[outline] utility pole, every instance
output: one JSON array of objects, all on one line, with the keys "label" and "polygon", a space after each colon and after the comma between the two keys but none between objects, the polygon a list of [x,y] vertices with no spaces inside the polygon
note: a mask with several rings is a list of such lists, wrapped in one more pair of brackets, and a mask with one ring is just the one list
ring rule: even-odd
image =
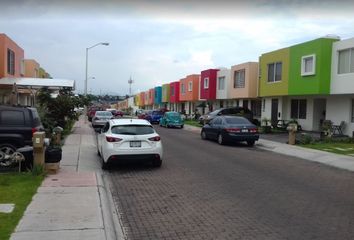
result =
[{"label": "utility pole", "polygon": [[131,79],[131,75],[129,81],[128,79],[129,89],[129,96],[131,96],[131,85],[133,82],[132,77]]}]

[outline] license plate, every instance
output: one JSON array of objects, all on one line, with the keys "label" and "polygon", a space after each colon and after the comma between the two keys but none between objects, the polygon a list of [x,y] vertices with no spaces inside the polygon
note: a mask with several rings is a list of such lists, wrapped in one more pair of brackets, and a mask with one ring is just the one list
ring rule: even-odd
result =
[{"label": "license plate", "polygon": [[244,132],[248,132],[248,129],[243,129],[240,131]]},{"label": "license plate", "polygon": [[141,147],[141,141],[130,141],[130,147]]}]

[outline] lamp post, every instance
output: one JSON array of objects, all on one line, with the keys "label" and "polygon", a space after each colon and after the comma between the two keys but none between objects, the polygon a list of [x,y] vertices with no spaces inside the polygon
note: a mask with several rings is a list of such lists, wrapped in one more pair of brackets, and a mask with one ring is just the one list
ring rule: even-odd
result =
[{"label": "lamp post", "polygon": [[97,46],[100,45],[108,46],[110,44],[106,42],[101,42],[99,43],[98,43],[90,47],[86,48],[86,67],[85,82],[84,95],[87,96],[87,89],[88,73],[88,50]]},{"label": "lamp post", "polygon": [[[85,78],[84,95],[86,98],[87,94],[87,90],[88,74],[88,50],[97,46],[100,45],[108,46],[110,44],[107,42],[101,42],[99,43],[98,43],[90,47],[86,48],[86,65]],[[86,124],[87,114],[87,107],[85,104],[85,122]]]}]

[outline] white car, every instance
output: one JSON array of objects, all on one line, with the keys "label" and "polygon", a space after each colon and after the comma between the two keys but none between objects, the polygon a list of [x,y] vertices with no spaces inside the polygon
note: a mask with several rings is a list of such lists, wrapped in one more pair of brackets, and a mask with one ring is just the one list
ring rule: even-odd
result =
[{"label": "white car", "polygon": [[98,153],[102,159],[102,168],[104,169],[108,168],[109,163],[113,162],[117,162],[121,160],[144,160],[152,162],[153,166],[160,167],[162,163],[163,149],[160,136],[156,132],[151,123],[143,119],[113,119],[106,122],[106,124],[97,135],[97,143]]}]

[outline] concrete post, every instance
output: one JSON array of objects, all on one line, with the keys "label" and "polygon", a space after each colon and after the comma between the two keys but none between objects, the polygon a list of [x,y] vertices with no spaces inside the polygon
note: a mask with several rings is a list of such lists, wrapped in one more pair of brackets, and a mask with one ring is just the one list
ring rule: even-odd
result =
[{"label": "concrete post", "polygon": [[297,124],[289,124],[287,128],[287,129],[289,133],[289,139],[288,144],[291,145],[295,145],[296,141],[296,134],[297,128]]},{"label": "concrete post", "polygon": [[32,141],[33,141],[33,155],[34,163],[33,161],[34,166],[35,166],[39,165],[44,166],[45,162],[45,146],[44,144],[45,132],[35,132],[33,135]]}]

